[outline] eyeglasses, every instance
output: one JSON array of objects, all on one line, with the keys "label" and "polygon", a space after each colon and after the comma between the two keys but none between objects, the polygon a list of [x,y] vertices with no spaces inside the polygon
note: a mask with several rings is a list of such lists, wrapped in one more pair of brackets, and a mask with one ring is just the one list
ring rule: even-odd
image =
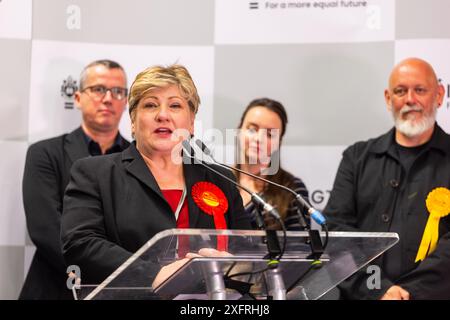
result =
[{"label": "eyeglasses", "polygon": [[117,100],[122,100],[127,97],[128,92],[127,88],[116,87],[108,88],[102,85],[93,85],[95,86],[90,86],[83,89],[81,92],[88,90],[89,94],[90,97],[96,100],[102,100],[108,91],[110,91],[113,98]]}]

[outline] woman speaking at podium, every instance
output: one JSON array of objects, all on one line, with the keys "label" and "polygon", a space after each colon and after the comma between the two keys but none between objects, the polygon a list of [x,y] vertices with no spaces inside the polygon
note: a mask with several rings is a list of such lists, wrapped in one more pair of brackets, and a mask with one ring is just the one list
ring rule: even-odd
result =
[{"label": "woman speaking at podium", "polygon": [[[80,266],[82,283],[99,284],[158,232],[172,228],[239,229],[251,229],[250,219],[243,207],[241,196],[235,186],[198,164],[183,164],[180,139],[175,134],[183,130],[188,136],[194,132],[194,121],[200,102],[196,87],[186,68],[180,65],[165,67],[158,66],[149,68],[138,74],[131,87],[128,99],[132,130],[134,141],[128,149],[116,154],[79,160],[72,167],[71,178],[64,197],[64,211],[62,217],[62,241],[64,256],[67,264]],[[223,211],[220,220],[207,213],[208,202],[202,201],[204,191],[212,192],[219,200]],[[231,172],[215,167],[229,177],[233,177]]]}]

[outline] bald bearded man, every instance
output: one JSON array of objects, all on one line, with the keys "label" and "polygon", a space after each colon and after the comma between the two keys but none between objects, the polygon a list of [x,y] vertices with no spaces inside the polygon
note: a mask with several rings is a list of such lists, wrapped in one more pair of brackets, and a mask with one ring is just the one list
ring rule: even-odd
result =
[{"label": "bald bearded man", "polygon": [[442,105],[445,89],[439,82],[431,65],[422,59],[409,58],[402,61],[393,68],[384,94],[388,112],[392,113],[395,125],[390,131],[380,137],[356,143],[345,150],[336,177],[329,201],[324,211],[329,218],[330,228],[336,230],[374,232],[395,232],[399,234],[400,242],[372,263],[381,267],[380,288],[370,289],[366,281],[372,274],[363,270],[344,282],[340,287],[343,299],[374,299],[397,300],[422,299],[450,299],[450,222],[448,214],[440,218],[439,225],[431,233],[436,238],[430,242],[423,236],[430,214],[425,201],[433,190],[432,197],[448,197],[450,182],[450,136],[443,131],[436,122],[437,109]]}]

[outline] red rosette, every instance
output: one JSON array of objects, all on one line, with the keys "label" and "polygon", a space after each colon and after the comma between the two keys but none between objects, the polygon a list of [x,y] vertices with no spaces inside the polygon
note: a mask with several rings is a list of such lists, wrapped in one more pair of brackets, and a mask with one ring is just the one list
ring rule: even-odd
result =
[{"label": "red rosette", "polygon": [[[201,181],[193,185],[192,190],[192,196],[195,202],[200,209],[206,213],[213,216],[218,215],[224,216],[225,213],[228,209],[228,202],[222,190],[213,183]],[[226,229],[226,225],[216,225],[216,229]]]},{"label": "red rosette", "polygon": [[[197,206],[205,213],[213,216],[215,227],[217,229],[227,229],[225,218],[225,214],[228,209],[228,202],[226,197],[222,190],[214,184],[209,182],[201,181],[193,185],[191,192],[192,197]],[[227,236],[217,236],[217,249],[221,251],[227,251]]]}]

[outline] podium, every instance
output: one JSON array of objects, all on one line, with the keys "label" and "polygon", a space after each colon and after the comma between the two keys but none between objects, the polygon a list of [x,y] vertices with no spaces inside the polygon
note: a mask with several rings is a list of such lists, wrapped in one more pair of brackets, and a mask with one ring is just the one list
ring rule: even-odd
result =
[{"label": "podium", "polygon": [[[288,231],[285,238],[282,231],[277,233],[280,243],[285,243],[285,251],[276,268],[270,268],[267,244],[267,235],[265,231],[247,230],[172,229],[168,229],[157,234],[146,243],[131,257],[99,285],[88,285],[84,284],[74,287],[77,299],[93,300],[116,299],[196,299],[229,300],[238,299],[311,300],[318,299],[356,272],[368,264],[398,242],[398,235],[394,233],[337,232],[330,232],[327,247],[319,259],[312,257],[308,233],[301,231]],[[218,257],[198,257],[188,260],[174,271],[167,279],[152,289],[152,283],[161,268],[171,264],[184,257],[187,252],[195,253],[202,249],[209,248],[218,248],[229,253]],[[325,237],[325,233],[320,233],[321,237]]]}]

